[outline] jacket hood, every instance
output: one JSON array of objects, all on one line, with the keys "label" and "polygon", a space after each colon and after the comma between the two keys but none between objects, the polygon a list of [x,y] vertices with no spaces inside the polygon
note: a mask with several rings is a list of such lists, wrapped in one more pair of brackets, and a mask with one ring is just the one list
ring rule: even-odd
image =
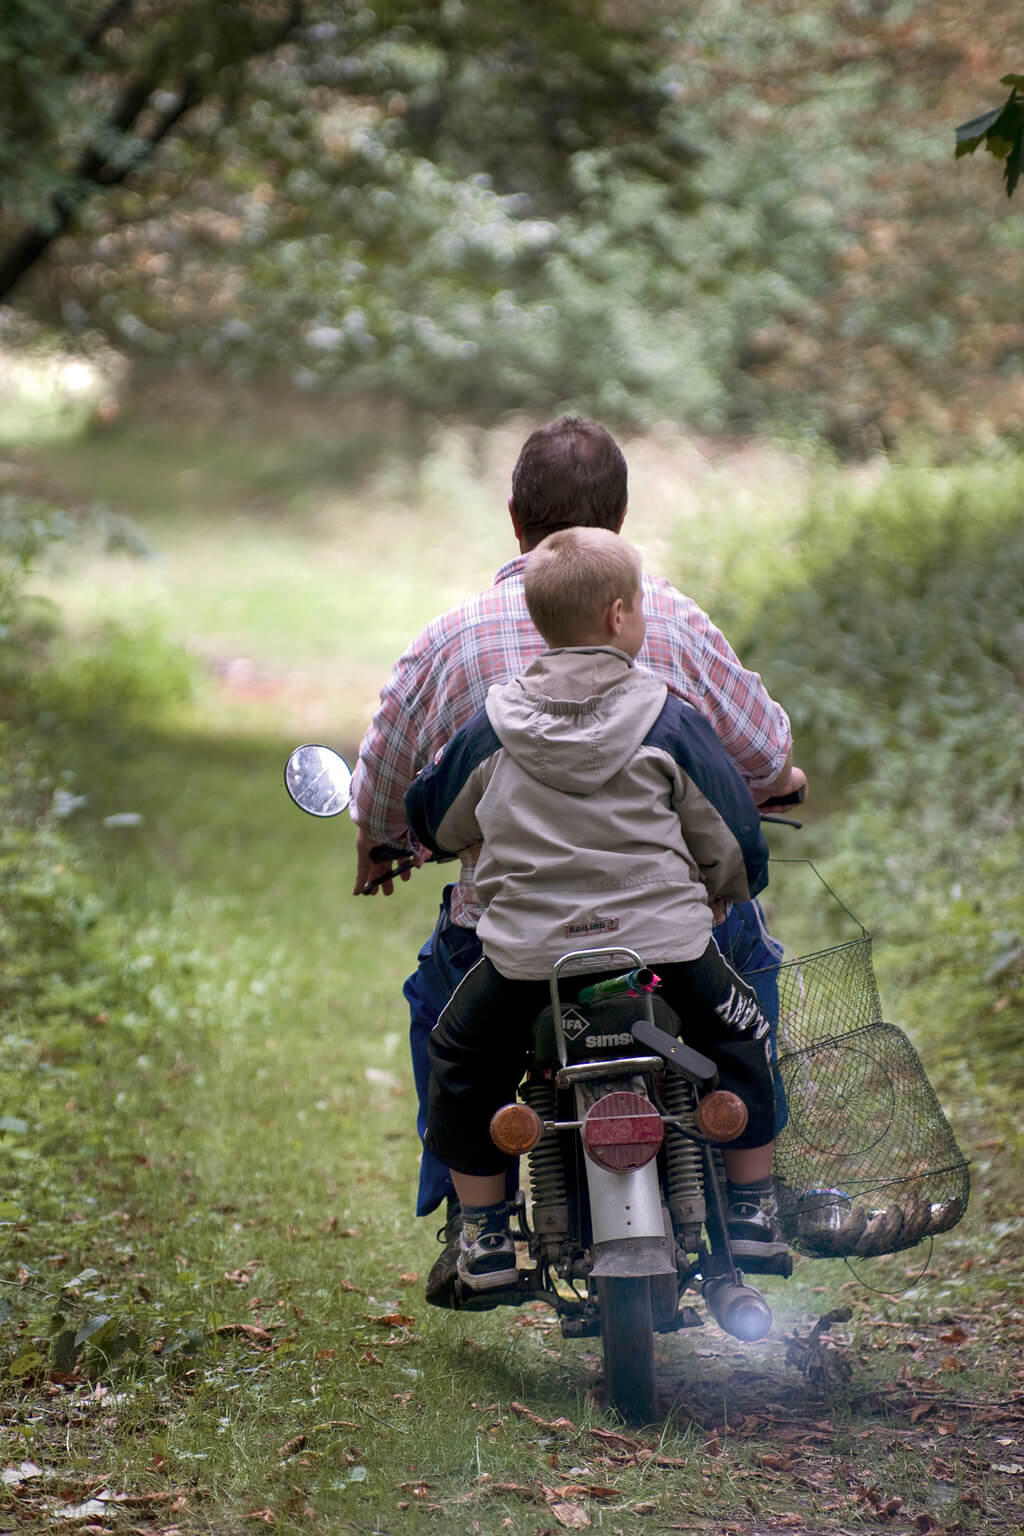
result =
[{"label": "jacket hood", "polygon": [[504,749],[530,776],[567,794],[593,795],[629,762],[657,719],[668,695],[665,683],[637,666],[626,654],[612,647],[579,647],[547,651],[518,678],[489,690],[486,702],[487,716]]}]

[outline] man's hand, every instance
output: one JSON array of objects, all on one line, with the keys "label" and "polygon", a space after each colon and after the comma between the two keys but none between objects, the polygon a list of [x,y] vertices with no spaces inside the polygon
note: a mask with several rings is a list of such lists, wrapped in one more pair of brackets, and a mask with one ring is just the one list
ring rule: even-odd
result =
[{"label": "man's hand", "polygon": [[[357,864],[353,895],[374,895],[378,890],[385,896],[392,896],[394,889],[395,859],[377,860],[371,859],[371,851],[377,846],[361,828],[357,828],[356,845]],[[413,868],[418,868],[424,862],[425,854],[410,855],[411,862],[406,861],[403,867],[399,867],[397,874],[402,881],[408,881]]]},{"label": "man's hand", "polygon": [[807,778],[803,770],[793,765],[789,757],[777,778],[770,784],[752,792],[756,804],[760,807],[765,807],[768,803],[795,794],[802,789],[806,796]]}]

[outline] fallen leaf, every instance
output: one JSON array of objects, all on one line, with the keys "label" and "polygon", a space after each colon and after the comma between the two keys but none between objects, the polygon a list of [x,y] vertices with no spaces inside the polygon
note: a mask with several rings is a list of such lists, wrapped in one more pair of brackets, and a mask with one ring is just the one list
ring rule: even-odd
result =
[{"label": "fallen leaf", "polygon": [[254,1324],[227,1323],[217,1326],[216,1333],[221,1336],[243,1336],[253,1343],[265,1348],[273,1344],[273,1338],[269,1330]]},{"label": "fallen leaf", "polygon": [[398,1327],[412,1327],[415,1322],[415,1317],[395,1312],[375,1316],[369,1315],[365,1316],[367,1322],[377,1326]]},{"label": "fallen leaf", "polygon": [[633,1454],[643,1449],[641,1443],[634,1439],[627,1437],[616,1432],[599,1429],[591,1429],[589,1432],[591,1436],[607,1446],[626,1451]]},{"label": "fallen leaf", "polygon": [[18,1486],[23,1481],[43,1475],[42,1468],[30,1460],[25,1460],[17,1467],[8,1466],[4,1468],[0,1474],[0,1481],[7,1486]]},{"label": "fallen leaf", "polygon": [[780,1455],[772,1453],[759,1454],[756,1459],[759,1466],[776,1471],[788,1470],[793,1464],[795,1458],[791,1453],[787,1455]]},{"label": "fallen leaf", "polygon": [[573,1529],[582,1529],[590,1526],[592,1522],[590,1516],[582,1506],[566,1503],[555,1503],[550,1506],[550,1512],[560,1525]]},{"label": "fallen leaf", "polygon": [[553,1491],[560,1499],[567,1500],[584,1497],[597,1498],[614,1498],[619,1496],[620,1490],[612,1486],[589,1484],[572,1483],[555,1488]]},{"label": "fallen leaf", "polygon": [[645,1447],[639,1447],[633,1456],[637,1463],[642,1464],[651,1463],[662,1468],[690,1468],[693,1464],[693,1457],[675,1457],[659,1451],[654,1451]]},{"label": "fallen leaf", "polygon": [[68,1505],[55,1508],[51,1510],[52,1517],[60,1521],[111,1520],[116,1518],[105,1500],[94,1498],[77,1505]]},{"label": "fallen leaf", "polygon": [[513,1400],[510,1404],[510,1411],[519,1417],[523,1418],[541,1428],[548,1430],[565,1430],[572,1431],[575,1427],[568,1418],[561,1417],[553,1421],[545,1420],[530,1410],[523,1404]]}]

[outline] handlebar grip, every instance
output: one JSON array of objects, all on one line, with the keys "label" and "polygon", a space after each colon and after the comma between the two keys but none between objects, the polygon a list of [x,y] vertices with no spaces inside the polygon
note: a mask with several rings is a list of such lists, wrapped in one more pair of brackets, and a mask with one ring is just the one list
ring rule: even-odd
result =
[{"label": "handlebar grip", "polygon": [[413,851],[409,847],[388,843],[382,843],[370,848],[369,857],[372,862],[386,862],[397,859],[408,859]]},{"label": "handlebar grip", "polygon": [[775,796],[759,803],[759,809],[763,810],[789,806],[803,803],[806,798],[806,785],[801,785],[795,790],[784,795]]}]

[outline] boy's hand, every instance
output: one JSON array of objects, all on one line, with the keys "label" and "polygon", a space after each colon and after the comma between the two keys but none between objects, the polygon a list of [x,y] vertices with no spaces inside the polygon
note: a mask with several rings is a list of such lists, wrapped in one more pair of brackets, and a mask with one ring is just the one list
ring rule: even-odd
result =
[{"label": "boy's hand", "polygon": [[424,854],[411,854],[396,866],[394,857],[383,860],[371,858],[371,853],[377,850],[377,846],[361,829],[357,829],[356,844],[357,867],[353,895],[374,895],[379,890],[385,897],[393,894],[395,877],[408,882],[413,868],[418,868],[424,860]]}]

